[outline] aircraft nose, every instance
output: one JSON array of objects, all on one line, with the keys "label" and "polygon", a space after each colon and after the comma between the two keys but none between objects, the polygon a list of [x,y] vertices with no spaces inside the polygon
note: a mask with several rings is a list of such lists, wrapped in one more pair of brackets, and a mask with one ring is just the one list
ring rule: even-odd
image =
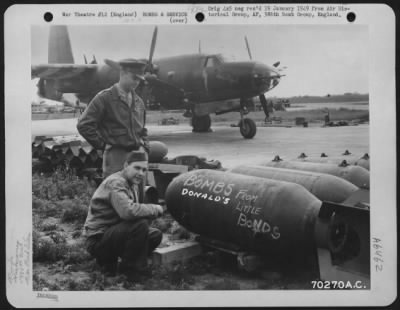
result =
[{"label": "aircraft nose", "polygon": [[261,87],[266,89],[267,90],[271,89],[276,86],[277,86],[280,80],[281,75],[277,72],[276,68],[260,63],[255,63],[253,70],[253,77],[256,87]]},{"label": "aircraft nose", "polygon": [[253,76],[254,78],[269,79],[279,79],[280,77],[280,75],[276,69],[276,68],[260,63],[255,63],[253,70]]}]

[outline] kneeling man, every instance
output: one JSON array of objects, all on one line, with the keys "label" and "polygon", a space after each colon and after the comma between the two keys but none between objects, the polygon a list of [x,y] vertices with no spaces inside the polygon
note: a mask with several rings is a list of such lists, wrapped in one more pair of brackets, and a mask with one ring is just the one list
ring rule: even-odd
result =
[{"label": "kneeling man", "polygon": [[160,243],[162,239],[162,234],[159,230],[149,227],[149,221],[164,213],[162,207],[156,204],[146,204],[139,202],[139,186],[143,181],[148,167],[147,154],[140,151],[134,151],[128,154],[122,170],[112,174],[106,178],[96,190],[91,200],[87,217],[84,227],[84,234],[87,238],[87,250],[103,268],[106,273],[113,274],[117,271],[118,259],[120,257],[119,271],[126,274],[130,278],[135,279],[136,275],[148,274],[147,257]]}]

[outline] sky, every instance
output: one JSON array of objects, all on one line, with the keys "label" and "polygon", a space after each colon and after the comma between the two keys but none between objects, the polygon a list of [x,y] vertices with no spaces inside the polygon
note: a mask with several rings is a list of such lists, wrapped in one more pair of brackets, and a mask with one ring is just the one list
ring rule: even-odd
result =
[{"label": "sky", "polygon": [[[349,92],[368,93],[368,27],[361,25],[221,25],[205,25],[199,24],[182,26],[164,25],[158,26],[158,36],[154,55],[155,59],[175,55],[197,53],[200,40],[202,53],[220,53],[233,60],[249,60],[244,38],[247,36],[251,51],[254,60],[271,65],[280,60],[285,75],[277,87],[265,95],[269,96],[286,97],[293,96],[339,94]],[[154,25],[116,25],[86,26],[75,25],[68,27],[75,63],[84,64],[84,53],[90,62],[94,54],[99,63],[106,58],[117,60],[125,58],[148,58]],[[31,30],[31,46],[32,64],[40,64],[47,63],[47,46],[49,26],[33,26]]]}]

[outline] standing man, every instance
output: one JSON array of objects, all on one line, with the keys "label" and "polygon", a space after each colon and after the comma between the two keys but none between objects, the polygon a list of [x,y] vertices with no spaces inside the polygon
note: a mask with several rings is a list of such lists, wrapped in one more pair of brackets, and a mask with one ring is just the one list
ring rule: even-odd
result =
[{"label": "standing man", "polygon": [[123,165],[123,169],[107,177],[96,190],[90,202],[88,213],[84,227],[84,235],[87,239],[86,243],[88,252],[93,256],[106,273],[114,275],[117,270],[118,258],[122,258],[119,267],[119,271],[127,275],[129,280],[133,280],[142,275],[148,275],[147,257],[160,243],[162,239],[162,233],[157,229],[149,227],[149,220],[153,219],[162,214],[163,210],[161,206],[156,204],[146,204],[139,202],[138,187],[143,181],[148,166],[146,153],[139,151],[133,151],[127,155]]},{"label": "standing man", "polygon": [[126,157],[129,152],[133,150],[145,150],[148,154],[149,148],[147,133],[145,126],[145,106],[141,98],[137,95],[135,91],[141,80],[144,80],[143,74],[146,63],[131,59],[126,59],[114,64],[120,69],[120,76],[119,81],[113,86],[98,93],[92,100],[82,115],[78,122],[77,128],[80,134],[96,149],[104,150],[103,157],[103,176],[104,178],[117,171],[121,170]]}]

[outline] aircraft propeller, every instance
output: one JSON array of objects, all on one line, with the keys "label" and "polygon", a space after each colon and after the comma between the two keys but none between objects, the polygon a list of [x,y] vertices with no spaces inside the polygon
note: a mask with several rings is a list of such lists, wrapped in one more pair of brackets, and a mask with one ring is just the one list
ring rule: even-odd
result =
[{"label": "aircraft propeller", "polygon": [[[245,42],[249,57],[250,60],[253,60],[252,57],[250,46],[248,42],[247,36],[245,36]],[[287,68],[286,66],[281,68],[279,67],[280,63],[280,61],[276,61],[272,66],[274,67],[280,72]],[[279,74],[274,78],[279,78],[286,75]],[[260,77],[258,78],[262,78],[264,77]]]},{"label": "aircraft propeller", "polygon": [[252,60],[252,56],[249,45],[248,40],[246,35],[245,37],[245,41],[246,45],[250,60]]},{"label": "aircraft propeller", "polygon": [[145,70],[147,72],[153,73],[154,69],[152,62],[154,54],[156,43],[157,39],[158,27],[156,26],[153,32],[153,34],[150,48],[148,64]]},{"label": "aircraft propeller", "polygon": [[173,93],[177,96],[180,97],[184,98],[184,91],[169,83],[163,81],[158,78],[157,75],[158,68],[157,65],[153,64],[153,58],[155,50],[156,43],[157,41],[158,27],[156,26],[153,32],[150,49],[149,56],[149,57],[146,68],[145,69],[145,77],[146,81],[155,86],[167,88]]},{"label": "aircraft propeller", "polygon": [[[93,60],[89,63],[92,64],[97,64],[97,60],[94,54],[93,56]],[[83,54],[83,56],[85,64],[88,64],[88,62],[85,54]]]}]

